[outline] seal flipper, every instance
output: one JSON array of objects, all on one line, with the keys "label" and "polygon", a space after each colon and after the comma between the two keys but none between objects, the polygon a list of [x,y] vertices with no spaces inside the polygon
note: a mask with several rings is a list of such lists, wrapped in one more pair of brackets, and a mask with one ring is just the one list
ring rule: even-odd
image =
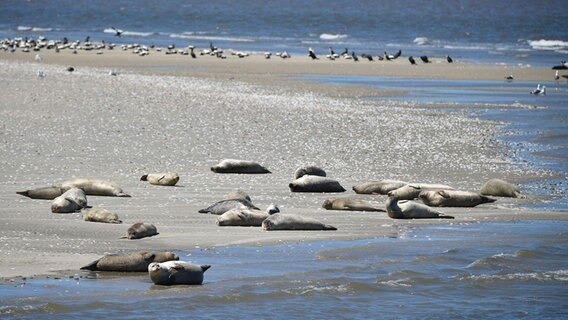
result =
[{"label": "seal flipper", "polygon": [[97,271],[99,270],[97,265],[98,263],[101,259],[97,259],[89,264],[80,268],[80,270],[84,270]]},{"label": "seal flipper", "polygon": [[337,228],[330,225],[324,225],[323,227],[323,231],[324,230],[336,231],[337,229]]},{"label": "seal flipper", "polygon": [[204,272],[208,270],[211,266],[212,265],[201,265],[202,272]]}]

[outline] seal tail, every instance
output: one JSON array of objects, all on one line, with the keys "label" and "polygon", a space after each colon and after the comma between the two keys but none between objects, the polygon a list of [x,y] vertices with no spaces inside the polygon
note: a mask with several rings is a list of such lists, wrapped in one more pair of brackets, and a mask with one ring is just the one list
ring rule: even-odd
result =
[{"label": "seal tail", "polygon": [[140,181],[147,181],[147,179],[148,175],[143,175],[140,179]]},{"label": "seal tail", "polygon": [[197,212],[202,213],[209,213],[209,211],[206,207],[205,209],[201,209]]},{"label": "seal tail", "polygon": [[323,230],[336,231],[337,229],[337,228],[330,225],[324,225]]},{"label": "seal tail", "polygon": [[132,196],[123,192],[118,193],[116,196],[119,197],[130,197]]},{"label": "seal tail", "polygon": [[485,196],[482,196],[481,199],[482,199],[482,203],[492,203],[496,201],[498,199]]},{"label": "seal tail", "polygon": [[97,271],[98,269],[97,265],[100,259],[95,261],[94,261],[87,265],[80,268],[80,270],[84,270]]},{"label": "seal tail", "polygon": [[454,216],[446,215],[439,215],[438,218],[447,219],[455,219]]},{"label": "seal tail", "polygon": [[201,265],[202,272],[204,272],[208,270],[211,266],[212,265]]},{"label": "seal tail", "polygon": [[28,197],[29,197],[29,191],[20,191],[15,193],[18,193],[16,194],[22,195]]}]

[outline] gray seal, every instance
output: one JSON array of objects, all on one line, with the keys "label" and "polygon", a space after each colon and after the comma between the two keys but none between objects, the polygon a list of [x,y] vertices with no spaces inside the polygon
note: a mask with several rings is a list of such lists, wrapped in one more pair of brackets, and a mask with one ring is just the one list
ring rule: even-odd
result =
[{"label": "gray seal", "polygon": [[79,178],[77,179],[69,180],[56,185],[56,187],[60,187],[66,190],[74,187],[83,189],[87,195],[106,196],[126,197],[130,197],[130,195],[126,194],[119,185],[113,182],[105,180],[99,179],[95,179]]},{"label": "gray seal", "polygon": [[323,202],[322,207],[328,210],[336,210],[359,211],[370,211],[385,212],[385,209],[375,206],[368,202],[364,200],[351,198],[334,198],[330,199],[327,199]]},{"label": "gray seal", "polygon": [[70,213],[79,211],[83,208],[87,207],[87,199],[85,193],[82,189],[76,188],[71,188],[65,192],[60,196],[52,200],[51,207],[52,213]]},{"label": "gray seal", "polygon": [[408,184],[399,188],[389,191],[388,194],[391,194],[400,200],[410,200],[418,198],[421,192],[426,191],[451,190],[455,189],[447,185],[439,184]]},{"label": "gray seal", "polygon": [[264,211],[252,209],[232,209],[224,213],[217,218],[216,223],[219,226],[243,226],[260,227],[263,221],[271,215],[280,212],[279,208],[275,205],[271,205]]},{"label": "gray seal", "polygon": [[381,194],[386,195],[390,191],[397,189],[403,186],[408,184],[407,182],[396,180],[384,179],[386,180],[364,182],[354,186],[351,188],[358,194]]},{"label": "gray seal", "polygon": [[106,255],[99,259],[85,266],[80,268],[81,270],[102,271],[127,272],[146,272],[151,262],[162,262],[175,260],[179,260],[178,256],[171,252],[135,252],[133,253],[127,253]]},{"label": "gray seal", "polygon": [[63,188],[52,186],[48,187],[44,187],[17,192],[19,194],[33,199],[37,199],[52,200],[62,195],[65,191]]},{"label": "gray seal", "polygon": [[447,190],[441,190],[437,191],[422,191],[419,196],[423,203],[429,206],[436,207],[474,207],[481,204],[495,202],[496,199],[481,195],[477,193],[465,191]]},{"label": "gray seal", "polygon": [[118,224],[122,223],[117,214],[109,211],[103,208],[92,207],[94,208],[82,209],[81,211],[84,221],[96,222],[107,223]]},{"label": "gray seal", "polygon": [[407,200],[402,200],[400,201],[396,198],[390,195],[387,200],[386,205],[387,212],[389,217],[395,219],[418,219],[437,218],[454,219],[454,217],[435,210],[423,204],[422,204]]},{"label": "gray seal", "polygon": [[176,185],[180,178],[178,174],[174,172],[165,172],[163,173],[151,173],[143,175],[140,179],[142,181],[146,181],[153,185],[168,186],[172,186]]},{"label": "gray seal", "polygon": [[296,179],[289,183],[289,187],[292,192],[311,192],[326,193],[345,192],[346,190],[341,186],[339,182],[333,179],[326,177],[317,176],[309,175],[305,175],[300,178]]},{"label": "gray seal", "polygon": [[285,214],[278,213],[271,215],[262,222],[262,226],[263,230],[269,231],[280,230],[336,230],[338,229],[330,225],[327,225],[315,219],[294,214]]},{"label": "gray seal", "polygon": [[251,197],[245,192],[244,191],[239,189],[235,189],[235,190],[230,191],[225,198],[226,200],[241,199],[247,200],[248,202],[252,203]]},{"label": "gray seal", "polygon": [[296,179],[300,178],[305,175],[310,175],[326,177],[326,173],[322,168],[315,166],[304,166],[306,167],[301,167],[296,170],[294,175],[294,179]]},{"label": "gray seal", "polygon": [[157,285],[202,285],[204,277],[204,272],[210,268],[210,265],[198,265],[183,261],[166,261],[168,262],[159,263],[155,262],[150,264],[147,269],[152,282]]},{"label": "gray seal", "polygon": [[482,185],[480,192],[482,195],[486,195],[503,197],[524,198],[520,191],[517,187],[510,183],[500,179],[491,179],[486,182]]},{"label": "gray seal", "polygon": [[218,164],[211,167],[211,171],[218,173],[225,173],[248,174],[260,174],[271,173],[268,169],[261,165],[255,162],[251,161],[232,159],[225,159]]},{"label": "gray seal", "polygon": [[213,204],[206,208],[198,210],[199,213],[208,213],[218,215],[220,215],[232,209],[252,209],[261,210],[248,201],[244,199],[231,199],[227,200],[222,200]]},{"label": "gray seal", "polygon": [[141,223],[136,223],[127,229],[127,231],[126,235],[125,235],[120,238],[137,239],[138,239],[146,237],[150,237],[158,234],[157,229],[153,224]]}]

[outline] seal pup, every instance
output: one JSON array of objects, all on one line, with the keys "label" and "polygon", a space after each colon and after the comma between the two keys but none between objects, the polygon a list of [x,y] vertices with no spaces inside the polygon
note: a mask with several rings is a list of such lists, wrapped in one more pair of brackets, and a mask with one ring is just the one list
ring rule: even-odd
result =
[{"label": "seal pup", "polygon": [[253,209],[260,210],[260,209],[247,200],[243,199],[231,199],[227,200],[222,200],[215,203],[206,208],[198,210],[199,213],[208,213],[218,215],[220,215],[232,209]]},{"label": "seal pup", "polygon": [[64,193],[60,196],[52,200],[51,209],[52,213],[69,213],[76,212],[83,208],[87,207],[87,199],[85,193],[82,189],[76,188],[71,188]]},{"label": "seal pup", "polygon": [[523,198],[525,197],[521,194],[519,188],[510,183],[500,179],[490,179],[483,184],[480,190],[480,194],[484,195],[504,197]]},{"label": "seal pup", "polygon": [[172,186],[176,185],[179,180],[180,179],[178,174],[174,172],[165,172],[163,173],[151,173],[143,175],[140,179],[142,181],[147,181],[151,184],[153,185],[168,186]]},{"label": "seal pup", "polygon": [[354,186],[351,188],[358,194],[386,194],[390,191],[397,189],[403,186],[408,184],[407,182],[396,180],[384,179],[386,180],[364,182]]},{"label": "seal pup", "polygon": [[242,199],[246,200],[251,203],[252,203],[251,197],[245,192],[239,189],[236,189],[231,191],[226,195],[225,200]]},{"label": "seal pup", "polygon": [[183,261],[168,261],[162,263],[154,262],[149,265],[147,270],[153,283],[157,285],[198,285],[202,284],[204,276],[204,272],[208,270],[211,266],[209,265],[198,265]]},{"label": "seal pup", "polygon": [[56,186],[67,190],[73,187],[75,187],[83,189],[87,195],[106,196],[126,197],[130,197],[130,195],[126,194],[119,185],[113,182],[100,179],[96,179],[79,178],[75,179],[69,180],[56,185]]},{"label": "seal pup", "polygon": [[224,213],[217,218],[216,223],[219,226],[255,226],[260,227],[263,221],[271,215],[280,212],[279,208],[275,205],[270,205],[266,211],[257,210],[253,209],[232,209]]},{"label": "seal pup", "polygon": [[84,221],[96,222],[107,223],[118,224],[122,223],[117,214],[109,211],[103,208],[93,207],[95,208],[82,209],[81,211]]},{"label": "seal pup", "polygon": [[127,233],[123,236],[120,238],[134,239],[138,239],[146,237],[150,237],[158,234],[157,229],[153,224],[143,223],[136,223],[127,229]]},{"label": "seal pup", "polygon": [[326,177],[326,172],[322,168],[315,166],[304,166],[306,167],[301,167],[296,170],[294,174],[294,179],[296,179],[300,178],[305,175],[313,175],[317,176]]},{"label": "seal pup", "polygon": [[372,211],[385,212],[384,209],[373,205],[366,201],[358,199],[350,198],[333,198],[331,199],[327,199],[323,202],[322,207],[328,210],[336,210],[359,211]]},{"label": "seal pup", "polygon": [[16,193],[33,199],[37,199],[52,200],[62,195],[65,191],[63,188],[52,186],[48,187],[44,187],[17,192]]},{"label": "seal pup", "polygon": [[330,225],[326,225],[315,219],[294,214],[285,214],[278,213],[271,215],[262,222],[262,226],[263,230],[269,231],[278,230],[336,230],[338,229]]},{"label": "seal pup", "polygon": [[249,174],[260,174],[271,173],[268,169],[261,165],[257,163],[252,161],[232,159],[225,159],[218,164],[211,167],[211,171],[218,173],[226,173]]},{"label": "seal pup", "polygon": [[102,271],[127,272],[146,272],[151,262],[161,262],[179,260],[179,257],[175,254],[171,252],[143,252],[115,254],[106,255],[99,259],[94,261],[87,265],[80,268],[81,270]]},{"label": "seal pup", "polygon": [[400,201],[389,193],[389,196],[386,203],[386,207],[388,216],[393,219],[418,219],[437,218],[454,219],[454,217],[432,209],[426,205],[407,200],[402,200]]},{"label": "seal pup", "polygon": [[344,192],[346,191],[340,184],[339,182],[333,179],[325,177],[310,175],[305,175],[300,178],[296,179],[289,183],[289,187],[292,192],[319,192],[323,193]]},{"label": "seal pup", "polygon": [[450,190],[439,190],[437,191],[422,191],[419,196],[423,203],[429,206],[436,207],[474,207],[481,204],[494,202],[497,200],[474,192]]}]

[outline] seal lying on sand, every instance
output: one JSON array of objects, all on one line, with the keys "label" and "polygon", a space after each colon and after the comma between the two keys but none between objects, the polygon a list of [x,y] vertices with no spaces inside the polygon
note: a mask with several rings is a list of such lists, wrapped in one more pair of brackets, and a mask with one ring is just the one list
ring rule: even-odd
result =
[{"label": "seal lying on sand", "polygon": [[102,208],[91,208],[87,209],[80,210],[83,216],[83,220],[86,221],[94,222],[111,223],[118,224],[122,223],[117,214]]},{"label": "seal lying on sand", "polygon": [[147,269],[150,277],[153,283],[159,285],[198,285],[202,284],[204,277],[204,272],[210,268],[210,265],[198,265],[183,261],[169,261],[161,263],[154,262],[149,265]]},{"label": "seal lying on sand", "polygon": [[17,192],[17,194],[18,194],[34,199],[39,199],[52,200],[58,197],[64,193],[65,191],[63,188],[52,186],[48,187],[44,187]]},{"label": "seal lying on sand", "polygon": [[408,183],[403,181],[386,179],[387,180],[373,181],[366,182],[353,186],[352,189],[358,194],[386,194],[390,191],[397,189],[408,184]]},{"label": "seal lying on sand", "polygon": [[395,219],[415,219],[438,218],[454,219],[454,217],[446,215],[431,208],[423,204],[417,203],[412,201],[406,200],[399,201],[398,199],[390,195],[387,200],[386,205],[387,212],[389,217]]},{"label": "seal lying on sand", "polygon": [[296,179],[289,183],[289,187],[292,192],[320,192],[325,193],[342,192],[346,191],[340,184],[339,182],[333,179],[325,177],[309,175],[305,175],[300,178]]},{"label": "seal lying on sand", "polygon": [[262,222],[272,214],[280,212],[279,208],[274,205],[270,205],[266,211],[257,210],[253,209],[232,209],[224,213],[217,218],[216,222],[218,226],[261,226]]},{"label": "seal lying on sand", "polygon": [[83,208],[87,207],[87,199],[85,193],[82,189],[76,188],[71,188],[61,195],[53,200],[51,206],[51,211],[54,213],[69,213],[76,212]]},{"label": "seal lying on sand", "polygon": [[178,174],[174,172],[166,172],[164,173],[151,173],[144,175],[139,179],[142,181],[147,181],[151,184],[153,185],[168,186],[172,186],[176,185],[179,180],[180,179]]},{"label": "seal lying on sand", "polygon": [[262,222],[262,226],[263,230],[269,231],[276,230],[338,230],[335,227],[321,223],[321,222],[315,219],[294,214],[283,214],[278,213],[271,215]]},{"label": "seal lying on sand", "polygon": [[146,272],[151,262],[162,262],[174,260],[179,260],[178,256],[171,252],[135,252],[133,253],[129,253],[105,255],[105,256],[85,266],[80,268],[81,270],[102,271],[129,272]]},{"label": "seal lying on sand", "polygon": [[230,191],[225,198],[226,200],[241,199],[247,200],[248,202],[252,203],[251,197],[245,192],[239,189],[235,189],[235,190]]},{"label": "seal lying on sand", "polygon": [[60,187],[66,190],[74,187],[83,189],[87,195],[106,196],[127,197],[131,197],[122,190],[122,188],[115,183],[110,181],[98,179],[91,179],[79,178],[77,179],[69,180],[56,185],[56,187]]},{"label": "seal lying on sand", "polygon": [[455,189],[447,185],[437,184],[408,184],[394,190],[389,191],[396,197],[400,200],[410,200],[418,198],[422,191],[428,191],[449,190],[453,190]]},{"label": "seal lying on sand", "polygon": [[153,224],[141,223],[136,223],[129,227],[126,234],[120,238],[137,239],[138,239],[146,237],[150,237],[158,234],[157,229]]},{"label": "seal lying on sand", "polygon": [[422,191],[419,196],[423,203],[429,206],[438,207],[474,207],[480,204],[495,202],[496,199],[481,195],[473,192],[450,190],[440,190],[438,191]]},{"label": "seal lying on sand", "polygon": [[231,199],[227,200],[223,200],[215,203],[206,208],[198,210],[199,213],[208,213],[218,215],[220,215],[232,209],[252,209],[261,210],[248,201],[244,199]]},{"label": "seal lying on sand", "polygon": [[326,199],[323,203],[322,207],[328,210],[337,210],[360,211],[377,211],[384,212],[385,209],[375,206],[366,201],[358,199],[348,198],[335,198],[331,199]]},{"label": "seal lying on sand", "polygon": [[505,197],[524,198],[517,187],[510,183],[500,179],[491,179],[486,182],[482,185],[480,192],[483,195],[487,195]]},{"label": "seal lying on sand", "polygon": [[326,177],[326,172],[322,169],[316,166],[307,166],[305,167],[301,167],[296,170],[294,175],[294,179],[296,179],[300,178],[305,175],[310,175]]},{"label": "seal lying on sand", "polygon": [[255,162],[251,161],[231,159],[225,159],[215,166],[211,167],[211,171],[218,173],[256,174],[260,174],[271,173],[268,169],[261,165]]}]

